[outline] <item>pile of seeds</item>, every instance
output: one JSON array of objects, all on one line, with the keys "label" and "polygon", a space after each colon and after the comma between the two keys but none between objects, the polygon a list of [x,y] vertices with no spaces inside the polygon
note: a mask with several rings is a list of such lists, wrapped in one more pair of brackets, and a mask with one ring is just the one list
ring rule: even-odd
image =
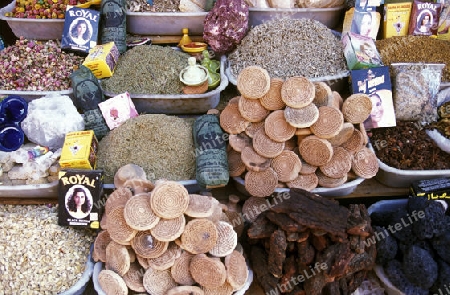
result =
[{"label": "pile of seeds", "polygon": [[0,52],[0,89],[5,90],[28,91],[59,91],[71,89],[69,75],[81,65],[83,58],[71,53],[66,53],[61,50],[59,42],[51,40],[45,42],[41,41],[29,40],[22,37],[13,45],[9,46]]},{"label": "pile of seeds", "polygon": [[419,63],[443,63],[447,66],[443,69],[441,81],[444,82],[450,82],[450,67],[448,66],[450,63],[450,44],[447,40],[442,40],[425,36],[398,36],[390,38],[376,41],[376,46],[382,59],[383,64],[388,65],[401,62]]},{"label": "pile of seeds", "polygon": [[148,11],[155,12],[180,12],[179,8],[180,2],[179,0],[155,0],[153,1],[153,5],[149,5],[147,1],[145,0],[127,0],[127,9],[132,12],[150,12]]},{"label": "pile of seeds", "polygon": [[233,52],[229,54],[229,60],[232,74],[237,77],[240,71],[246,67],[255,65],[265,68],[271,77],[275,77],[284,78],[296,76],[303,76],[309,78],[321,77],[339,74],[348,70],[343,52],[343,47],[339,39],[334,35],[332,31],[323,24],[318,21],[310,19],[291,19],[285,18],[270,21],[252,28]]},{"label": "pile of seeds", "polygon": [[140,45],[129,50],[119,58],[114,74],[111,78],[105,79],[101,82],[104,91],[116,94],[127,92],[131,94],[181,94],[183,85],[179,78],[179,74],[182,69],[188,66],[188,59],[190,55],[186,53],[172,49],[171,47],[154,45]]},{"label": "pile of seeds", "polygon": [[128,120],[123,124],[109,132],[99,143],[98,158],[98,167],[104,170],[105,183],[112,183],[115,174],[119,168],[129,163],[136,163],[144,169],[149,179],[152,180],[163,178],[177,181],[184,180],[195,179],[195,160],[194,145],[192,137],[192,125],[194,119],[186,118],[182,118],[160,114],[144,114],[135,118]]},{"label": "pile of seeds", "polygon": [[57,206],[51,207],[43,205],[0,205],[0,233],[1,237],[0,246],[0,288],[2,294],[56,294],[69,289],[79,280],[85,270],[85,266],[90,249],[90,244],[94,241],[93,232],[89,230],[57,226]]}]

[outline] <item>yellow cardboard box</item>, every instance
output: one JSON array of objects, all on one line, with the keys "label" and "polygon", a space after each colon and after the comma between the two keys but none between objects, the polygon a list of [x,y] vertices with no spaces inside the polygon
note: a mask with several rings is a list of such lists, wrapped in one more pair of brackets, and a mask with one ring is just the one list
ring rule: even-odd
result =
[{"label": "yellow cardboard box", "polygon": [[62,169],[70,168],[75,169],[96,169],[97,159],[98,141],[95,135],[93,130],[87,130],[83,131],[78,131],[70,132],[66,134],[64,144],[62,148],[60,160],[59,162]]},{"label": "yellow cardboard box", "polygon": [[395,36],[404,36],[408,35],[408,30],[412,6],[412,2],[405,2],[401,3],[389,3],[384,5],[383,35],[383,38],[389,38]]},{"label": "yellow cardboard box", "polygon": [[112,76],[120,54],[114,42],[110,42],[101,45],[97,45],[89,51],[88,56],[84,59],[83,65],[89,68],[92,72],[98,79],[110,77]]}]

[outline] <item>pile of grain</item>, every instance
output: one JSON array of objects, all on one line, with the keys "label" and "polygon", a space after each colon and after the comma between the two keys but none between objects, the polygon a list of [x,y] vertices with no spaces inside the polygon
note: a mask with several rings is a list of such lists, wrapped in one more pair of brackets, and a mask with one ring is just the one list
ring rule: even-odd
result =
[{"label": "pile of grain", "polygon": [[255,27],[250,30],[235,50],[229,54],[229,60],[232,74],[237,77],[240,71],[249,66],[255,65],[265,68],[269,73],[271,77],[275,77],[284,78],[296,76],[304,76],[308,78],[320,77],[334,75],[347,71],[346,61],[343,52],[343,47],[340,40],[334,35],[332,31],[323,24],[316,20],[310,19],[291,19],[286,18],[273,20]]},{"label": "pile of grain", "polygon": [[188,65],[189,54],[175,50],[170,47],[154,45],[140,45],[129,50],[119,58],[114,74],[111,78],[105,79],[101,82],[104,91],[117,94],[127,92],[131,94],[181,94],[183,85],[179,78],[180,71]]},{"label": "pile of grain", "polygon": [[127,121],[119,127],[112,130],[99,142],[98,159],[97,167],[104,170],[105,183],[112,183],[115,174],[119,168],[129,163],[133,163],[142,167],[147,174],[149,180],[153,181],[157,179],[184,180],[195,179],[195,160],[194,145],[192,135],[192,126],[194,119],[188,118],[182,118],[160,114],[143,114]]},{"label": "pile of grain", "polygon": [[390,38],[376,41],[376,46],[382,59],[383,64],[388,65],[395,63],[405,62],[406,63],[443,63],[447,66],[443,69],[441,81],[444,82],[450,82],[450,69],[448,65],[450,64],[450,42],[425,36],[397,36]]}]

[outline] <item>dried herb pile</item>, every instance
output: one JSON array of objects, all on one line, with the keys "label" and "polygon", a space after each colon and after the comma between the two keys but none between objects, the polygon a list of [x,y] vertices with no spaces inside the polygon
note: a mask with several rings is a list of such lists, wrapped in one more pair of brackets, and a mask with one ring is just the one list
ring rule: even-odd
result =
[{"label": "dried herb pile", "polygon": [[399,62],[424,63],[443,63],[447,66],[443,69],[441,81],[444,82],[450,82],[450,69],[448,65],[450,65],[450,42],[426,36],[395,36],[390,38],[381,40],[376,40],[376,46],[382,59],[383,64],[388,65]]},{"label": "dried herb pile", "polygon": [[130,163],[135,163],[142,167],[145,171],[149,180],[154,181],[158,179],[165,179],[178,181],[183,180],[195,179],[195,160],[194,145],[192,135],[193,118],[182,118],[160,114],[144,114],[128,120],[120,126],[112,130],[99,142],[98,159],[98,168],[104,170],[105,183],[112,183],[114,175],[120,167]]},{"label": "dried herb pile", "polygon": [[179,78],[180,71],[188,65],[189,54],[175,50],[167,46],[149,45],[140,45],[129,50],[120,57],[115,69],[114,75],[110,78],[102,80],[102,86],[104,91],[116,94],[123,93],[127,91],[131,94],[181,94],[183,85]]},{"label": "dried herb pile", "polygon": [[316,20],[303,18],[301,19],[292,19],[284,18],[270,21],[252,28],[243,39],[236,49],[228,55],[232,74],[237,77],[240,71],[246,67],[254,65],[262,67],[266,69],[271,77],[275,77],[284,78],[296,76],[304,76],[308,78],[320,77],[334,75],[347,71],[347,67],[341,42],[328,27]]},{"label": "dried herb pile", "polygon": [[425,130],[417,122],[407,121],[397,121],[397,127],[373,129],[369,135],[373,147],[377,156],[381,161],[389,166],[399,169],[406,170],[435,170],[450,169],[450,154],[441,150],[427,134]]}]

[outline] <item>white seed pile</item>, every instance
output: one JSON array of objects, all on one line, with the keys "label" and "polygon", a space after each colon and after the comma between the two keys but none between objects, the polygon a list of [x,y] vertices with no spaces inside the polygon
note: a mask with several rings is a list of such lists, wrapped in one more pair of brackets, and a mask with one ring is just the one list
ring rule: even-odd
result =
[{"label": "white seed pile", "polygon": [[58,226],[57,206],[35,205],[0,205],[0,294],[56,294],[69,289],[81,278],[84,271],[91,244],[94,240],[93,233],[89,230]]}]

